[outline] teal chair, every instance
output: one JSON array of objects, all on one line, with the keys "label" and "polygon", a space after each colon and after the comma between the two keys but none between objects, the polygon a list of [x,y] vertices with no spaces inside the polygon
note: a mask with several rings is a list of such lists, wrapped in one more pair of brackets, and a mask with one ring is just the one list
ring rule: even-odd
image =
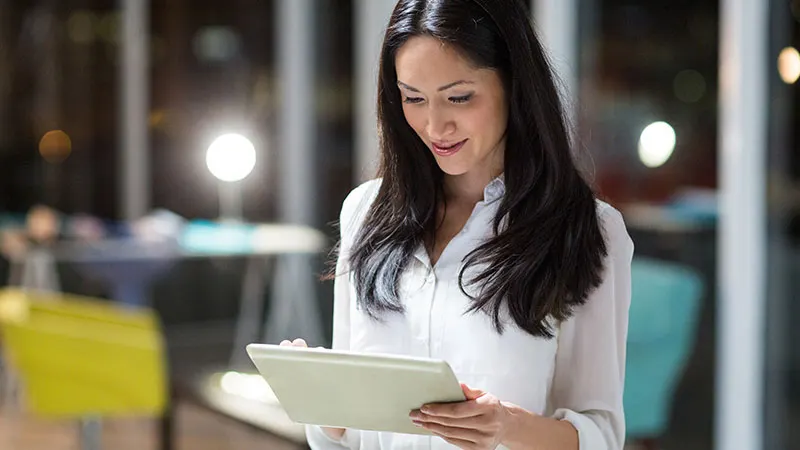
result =
[{"label": "teal chair", "polygon": [[637,257],[632,262],[632,296],[630,309],[627,348],[627,363],[624,400],[628,441],[643,443],[645,447],[651,447],[667,428],[674,393],[694,344],[704,286],[701,277],[691,269],[675,264],[657,260]]}]

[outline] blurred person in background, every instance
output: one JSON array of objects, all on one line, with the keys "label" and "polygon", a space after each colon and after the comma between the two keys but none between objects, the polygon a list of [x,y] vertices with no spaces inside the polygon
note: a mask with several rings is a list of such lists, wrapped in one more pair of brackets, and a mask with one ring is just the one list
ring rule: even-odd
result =
[{"label": "blurred person in background", "polygon": [[[343,203],[340,218],[341,237],[335,273],[333,349],[398,354],[447,360],[462,383],[467,402],[426,405],[409,415],[416,424],[434,433],[435,437],[307,426],[311,448],[395,449],[450,448],[474,449],[515,448],[607,450],[624,448],[623,388],[633,246],[619,212],[598,199],[577,168],[555,80],[547,57],[532,28],[522,0],[400,0],[393,11],[382,47],[377,108],[382,153],[379,177],[354,189]],[[305,341],[298,339],[281,345],[305,346]]]}]

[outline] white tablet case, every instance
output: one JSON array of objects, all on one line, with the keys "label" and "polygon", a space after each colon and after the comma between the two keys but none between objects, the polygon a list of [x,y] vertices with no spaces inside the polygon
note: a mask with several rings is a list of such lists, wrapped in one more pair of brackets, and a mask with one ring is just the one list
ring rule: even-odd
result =
[{"label": "white tablet case", "polygon": [[300,423],[336,427],[415,434],[431,433],[414,425],[409,417],[410,412],[427,403],[464,401],[465,397],[457,379],[446,361],[391,355],[362,354],[311,348],[284,347],[265,344],[249,344],[247,352],[261,374],[268,383],[288,415],[294,421]]}]

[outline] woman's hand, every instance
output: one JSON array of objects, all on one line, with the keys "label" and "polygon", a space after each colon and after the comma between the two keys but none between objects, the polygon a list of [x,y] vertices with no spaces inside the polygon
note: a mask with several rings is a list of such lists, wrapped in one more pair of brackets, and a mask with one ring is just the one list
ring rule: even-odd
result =
[{"label": "woman's hand", "polygon": [[443,404],[433,404],[425,405],[418,410],[413,411],[410,415],[415,424],[424,428],[443,438],[447,442],[462,449],[495,449],[500,443],[509,426],[511,416],[508,410],[495,396],[479,390],[475,390],[462,383],[461,386],[467,399],[463,402]]},{"label": "woman's hand", "polygon": [[[345,430],[344,428],[339,428],[321,427],[324,432],[330,437],[335,440],[340,440],[344,434]],[[308,347],[308,346],[305,340],[301,338],[297,338],[292,341],[287,340],[283,340],[280,344],[281,346]],[[316,347],[319,348],[324,348],[322,347]]]},{"label": "woman's hand", "polygon": [[[297,338],[292,341],[287,340],[283,340],[280,344],[282,346],[291,346],[298,347],[307,348],[308,346],[305,340],[301,338]],[[319,348],[324,348],[322,347],[316,347]]]}]

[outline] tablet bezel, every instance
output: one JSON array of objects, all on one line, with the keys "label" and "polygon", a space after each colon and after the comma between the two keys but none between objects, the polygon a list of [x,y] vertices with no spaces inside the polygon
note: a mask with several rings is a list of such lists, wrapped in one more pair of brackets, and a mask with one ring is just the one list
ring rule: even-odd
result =
[{"label": "tablet bezel", "polygon": [[[261,375],[267,382],[289,417],[296,423],[377,431],[430,435],[429,431],[414,425],[407,414],[427,403],[443,403],[464,401],[465,397],[458,380],[447,362],[437,359],[391,354],[363,353],[346,351],[263,344],[249,344],[246,351]],[[337,410],[335,403],[341,403],[343,398],[355,405],[364,405],[361,412]],[[324,376],[327,372],[348,376],[344,380]],[[323,398],[310,398],[309,392],[317,392]],[[352,383],[354,379],[364,380],[364,383]],[[384,409],[377,412],[382,407],[391,407],[395,410]],[[389,402],[379,403],[381,397]],[[304,371],[297,369],[305,365]]]}]

